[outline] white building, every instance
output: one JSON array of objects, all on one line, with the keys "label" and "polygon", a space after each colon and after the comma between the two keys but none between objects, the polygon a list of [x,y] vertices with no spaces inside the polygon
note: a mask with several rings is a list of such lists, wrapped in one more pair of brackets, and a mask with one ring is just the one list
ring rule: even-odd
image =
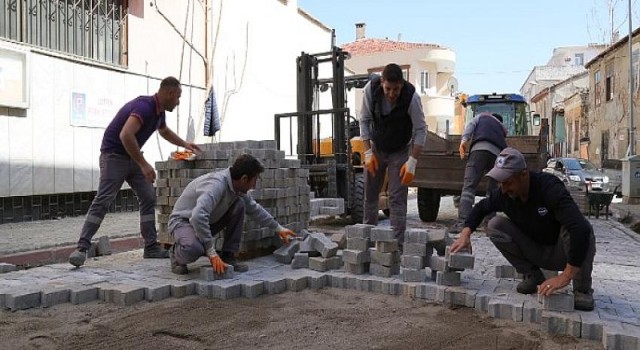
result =
[{"label": "white building", "polygon": [[[0,157],[0,223],[78,214],[84,214],[98,183],[98,156],[104,128],[123,104],[139,95],[154,94],[163,78],[174,75],[183,83],[183,90],[180,107],[167,115],[168,126],[183,138],[200,143],[213,141],[203,136],[203,106],[209,85],[215,90],[222,127],[215,139],[224,141],[273,138],[273,117],[275,113],[292,112],[296,107],[296,58],[301,51],[320,52],[330,49],[331,30],[297,7],[296,0],[123,0],[47,1],[27,0],[14,2],[0,1]],[[153,135],[142,149],[149,163],[167,158],[176,147]]]}]

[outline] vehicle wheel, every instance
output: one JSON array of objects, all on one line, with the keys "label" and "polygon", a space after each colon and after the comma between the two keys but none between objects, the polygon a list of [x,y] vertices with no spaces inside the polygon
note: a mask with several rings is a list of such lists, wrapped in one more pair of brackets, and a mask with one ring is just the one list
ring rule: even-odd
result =
[{"label": "vehicle wheel", "polygon": [[364,173],[356,173],[354,177],[354,183],[352,187],[354,192],[353,193],[353,201],[350,212],[351,218],[354,223],[363,223],[364,213],[364,196],[365,190],[364,177]]},{"label": "vehicle wheel", "polygon": [[390,209],[383,209],[383,213],[385,216],[385,217],[389,218],[390,216]]},{"label": "vehicle wheel", "polygon": [[417,203],[419,215],[420,219],[425,222],[431,222],[436,221],[440,205],[440,194],[437,190],[425,188],[418,188]]}]

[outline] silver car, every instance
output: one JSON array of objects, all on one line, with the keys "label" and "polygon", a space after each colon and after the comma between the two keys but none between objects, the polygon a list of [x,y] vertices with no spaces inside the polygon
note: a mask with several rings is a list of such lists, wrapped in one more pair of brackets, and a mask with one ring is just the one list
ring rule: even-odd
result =
[{"label": "silver car", "polygon": [[587,186],[589,191],[609,191],[609,178],[592,163],[586,159],[563,157],[561,158],[552,158],[548,160],[547,165],[542,171],[555,175],[560,179],[568,186],[577,187],[583,189]]}]

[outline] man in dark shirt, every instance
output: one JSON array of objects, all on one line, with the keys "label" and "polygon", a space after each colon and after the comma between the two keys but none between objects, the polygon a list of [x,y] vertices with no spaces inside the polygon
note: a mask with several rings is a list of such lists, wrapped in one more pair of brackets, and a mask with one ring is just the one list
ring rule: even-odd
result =
[{"label": "man in dark shirt", "polygon": [[140,96],[124,105],[118,112],[106,129],[102,141],[100,159],[100,180],[97,193],[88,211],[76,249],[69,257],[69,263],[77,267],[85,264],[86,252],[106,213],[125,180],[137,194],[140,210],[140,229],[145,242],[143,258],[169,258],[169,253],[158,244],[155,220],[156,193],[153,186],[156,176],[154,168],[143,157],[141,148],[156,129],[162,137],[173,144],[197,152],[201,151],[197,145],[185,141],[168,128],[165,121],[165,111],[171,112],[178,105],[181,94],[181,83],[175,77],[166,77],[161,83],[157,94],[150,96]]},{"label": "man in dark shirt", "polygon": [[[531,172],[527,169],[524,156],[514,148],[505,148],[496,159],[495,165],[487,175],[499,183],[499,188],[474,206],[459,237],[451,246],[451,252],[471,249],[470,235],[478,227],[485,216],[493,212],[503,212],[506,216],[497,215],[489,221],[487,235],[502,254],[525,278],[517,286],[518,293],[549,295],[573,282],[574,305],[577,310],[593,310],[594,306],[591,274],[595,252],[595,240],[592,226],[581,213],[563,183],[556,177],[549,174]],[[540,268],[562,272],[558,275],[546,280]]]}]

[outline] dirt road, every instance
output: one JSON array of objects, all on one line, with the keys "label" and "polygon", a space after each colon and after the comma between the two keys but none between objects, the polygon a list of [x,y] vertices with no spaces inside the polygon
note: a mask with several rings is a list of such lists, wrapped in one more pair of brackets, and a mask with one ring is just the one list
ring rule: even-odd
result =
[{"label": "dirt road", "polygon": [[315,291],[307,290],[297,293],[287,293],[251,299],[213,300],[197,297],[168,300],[156,303],[141,303],[131,307],[121,308],[112,304],[94,303],[77,306],[64,304],[48,309],[33,309],[16,312],[0,312],[0,348],[7,349],[289,349],[477,349],[602,349],[601,343],[562,336],[551,336],[540,331],[538,326],[492,319],[466,308],[452,309],[402,297],[365,293],[354,291],[328,288]]}]

